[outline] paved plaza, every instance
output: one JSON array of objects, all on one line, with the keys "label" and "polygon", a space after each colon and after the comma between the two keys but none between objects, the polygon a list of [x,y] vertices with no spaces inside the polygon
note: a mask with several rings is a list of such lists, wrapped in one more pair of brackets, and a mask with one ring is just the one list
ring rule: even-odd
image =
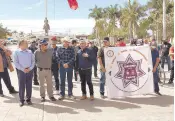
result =
[{"label": "paved plaza", "polygon": [[[0,121],[173,121],[174,94],[174,88],[172,85],[168,85],[160,86],[160,91],[164,96],[158,96],[154,94],[134,96],[130,97],[113,100],[107,99],[101,99],[99,93],[99,79],[93,79],[94,88],[95,96],[95,100],[91,101],[88,99],[84,101],[79,100],[81,93],[80,82],[74,82],[74,91],[73,89],[74,95],[78,98],[75,100],[68,100],[52,102],[47,98],[47,102],[41,104],[39,90],[39,86],[33,86],[33,95],[32,100],[34,104],[31,106],[27,106],[19,107],[18,95],[10,95],[3,83],[3,88],[5,97],[0,97]],[[11,76],[12,83],[15,87],[15,89],[18,89],[18,82],[16,72],[12,72],[14,73],[10,73],[10,78]],[[54,96],[58,99],[58,94]]]}]

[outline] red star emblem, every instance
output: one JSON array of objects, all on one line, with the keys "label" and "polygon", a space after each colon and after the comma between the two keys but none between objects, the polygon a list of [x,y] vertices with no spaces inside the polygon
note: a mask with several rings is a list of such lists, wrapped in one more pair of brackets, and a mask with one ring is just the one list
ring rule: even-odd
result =
[{"label": "red star emblem", "polygon": [[130,84],[132,84],[138,87],[139,85],[139,78],[145,75],[146,74],[141,68],[141,66],[142,60],[133,60],[133,59],[130,54],[129,54],[126,60],[124,61],[117,61],[117,62],[119,69],[118,73],[113,77],[117,78],[122,79],[123,83],[123,87],[125,88]]}]

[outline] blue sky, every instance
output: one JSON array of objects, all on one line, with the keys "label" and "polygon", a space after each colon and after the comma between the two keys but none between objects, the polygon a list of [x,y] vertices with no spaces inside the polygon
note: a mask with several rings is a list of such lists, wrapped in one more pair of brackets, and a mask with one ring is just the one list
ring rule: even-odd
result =
[{"label": "blue sky", "polygon": [[[2,21],[0,21],[4,23],[4,25],[11,28],[11,26],[6,24],[7,22],[6,23],[7,20],[9,24],[10,19],[11,20],[18,20],[18,24],[22,22],[22,20],[32,20],[30,21],[39,20],[43,20],[45,16],[45,4],[44,0],[0,0],[1,1],[0,8],[0,20],[4,20]],[[48,16],[49,20],[59,20],[66,19],[70,20],[75,19],[88,19],[89,9],[94,7],[96,5],[100,7],[105,7],[111,5],[117,4],[122,5],[129,0],[77,0],[79,7],[77,10],[71,10],[69,7],[67,0],[48,0]],[[142,4],[148,3],[147,2],[148,0],[137,0]],[[55,15],[54,12],[54,2],[55,4]]]}]

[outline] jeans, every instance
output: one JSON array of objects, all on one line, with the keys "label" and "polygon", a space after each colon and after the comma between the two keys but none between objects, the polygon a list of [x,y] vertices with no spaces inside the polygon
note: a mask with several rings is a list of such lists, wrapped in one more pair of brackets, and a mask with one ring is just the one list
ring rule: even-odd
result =
[{"label": "jeans", "polygon": [[168,71],[169,71],[171,67],[171,63],[170,58],[169,56],[162,56],[161,61],[161,66],[164,70],[165,59],[167,61],[168,65]]},{"label": "jeans", "polygon": [[94,77],[97,77],[97,63],[98,65],[97,59],[95,59],[92,64],[94,68]]},{"label": "jeans", "polygon": [[103,95],[104,95],[105,88],[105,84],[106,78],[105,72],[101,72],[100,83],[100,94]]},{"label": "jeans", "polygon": [[73,85],[72,81],[73,71],[73,67],[66,68],[65,69],[61,63],[60,65],[60,92],[61,96],[65,96],[65,82],[66,76],[67,74],[68,88],[68,96],[71,96],[72,94]]},{"label": "jeans", "polygon": [[0,72],[0,94],[3,94],[2,86],[1,82],[1,78],[2,78],[5,84],[9,91],[10,92],[14,91],[14,87],[12,86],[10,77],[8,71],[8,69],[6,68],[4,68],[4,72]]},{"label": "jeans", "polygon": [[158,74],[158,72],[157,69],[155,73],[153,73],[154,86],[154,90],[155,92],[159,92],[159,87],[158,83],[159,79]]},{"label": "jeans", "polygon": [[172,63],[170,75],[170,80],[168,81],[173,82],[174,78],[174,60],[172,60]]},{"label": "jeans", "polygon": [[58,75],[59,77],[59,71],[58,64],[53,64],[52,67],[52,73],[54,77],[55,81],[55,86],[56,90],[59,90],[59,80]]},{"label": "jeans", "polygon": [[88,70],[79,70],[80,77],[81,81],[81,86],[82,94],[85,95],[86,95],[86,82],[88,86],[89,87],[89,91],[91,96],[94,94],[92,80],[91,76],[92,78],[92,70],[90,69],[86,69]]}]

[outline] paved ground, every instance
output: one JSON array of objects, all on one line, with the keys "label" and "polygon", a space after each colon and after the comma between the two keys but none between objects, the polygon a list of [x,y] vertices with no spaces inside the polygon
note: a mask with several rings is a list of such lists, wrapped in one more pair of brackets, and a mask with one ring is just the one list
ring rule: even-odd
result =
[{"label": "paved ground", "polygon": [[[3,85],[4,94],[7,96],[3,97],[0,97],[0,121],[173,121],[174,93],[174,87],[171,85],[166,85],[160,88],[161,92],[164,96],[157,96],[153,94],[148,95],[144,96],[143,95],[114,100],[104,99],[105,100],[100,99],[99,90],[99,79],[93,79],[95,94],[95,100],[93,101],[88,100],[82,101],[78,100],[68,100],[52,102],[48,100],[44,103],[40,102],[39,90],[39,86],[33,86],[33,95],[32,100],[34,104],[30,106],[19,107],[18,102],[18,95],[10,95],[7,90],[5,86]],[[81,95],[80,86],[80,82],[74,82],[74,94],[78,99]],[[12,82],[17,90],[18,86],[16,72],[10,73]],[[58,99],[58,94],[54,96]]]}]

